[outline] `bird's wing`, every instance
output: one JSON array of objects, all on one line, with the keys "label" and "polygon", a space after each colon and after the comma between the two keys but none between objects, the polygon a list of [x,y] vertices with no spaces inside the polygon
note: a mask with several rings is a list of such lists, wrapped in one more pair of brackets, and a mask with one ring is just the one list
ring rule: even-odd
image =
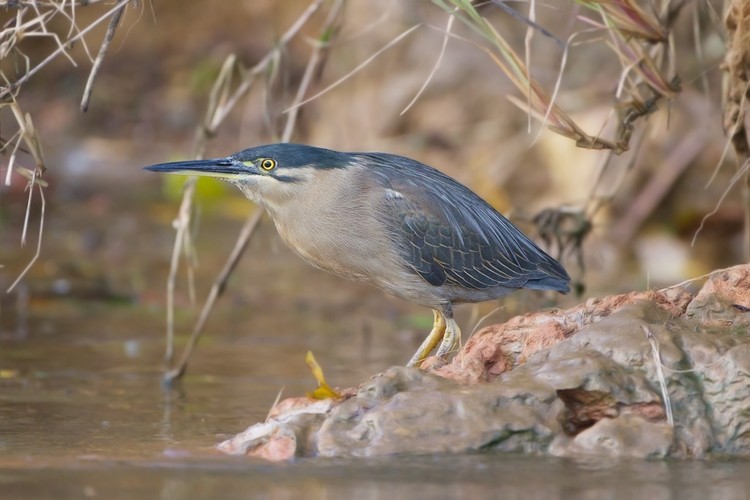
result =
[{"label": "bird's wing", "polygon": [[560,264],[541,250],[505,218],[470,190],[439,171],[410,159],[394,155],[376,154],[366,158],[375,177],[384,188],[382,215],[394,241],[399,247],[409,266],[427,282],[436,286],[451,284],[474,290],[484,290],[495,287],[512,288],[526,287],[567,291],[569,277]]}]

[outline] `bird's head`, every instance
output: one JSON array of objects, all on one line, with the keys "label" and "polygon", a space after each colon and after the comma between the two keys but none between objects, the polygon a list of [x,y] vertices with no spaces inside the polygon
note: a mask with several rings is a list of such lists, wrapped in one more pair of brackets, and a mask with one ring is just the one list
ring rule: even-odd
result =
[{"label": "bird's head", "polygon": [[224,180],[237,185],[248,198],[255,202],[266,206],[285,202],[304,192],[318,188],[334,170],[345,169],[354,164],[352,156],[346,153],[299,144],[283,143],[260,146],[247,149],[223,158],[163,163],[145,167],[146,170],[165,173],[208,176]]}]

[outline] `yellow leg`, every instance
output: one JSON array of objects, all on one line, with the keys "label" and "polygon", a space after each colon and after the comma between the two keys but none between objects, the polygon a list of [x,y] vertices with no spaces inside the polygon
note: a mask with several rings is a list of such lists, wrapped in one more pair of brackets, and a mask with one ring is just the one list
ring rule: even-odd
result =
[{"label": "yellow leg", "polygon": [[415,367],[419,365],[438,344],[444,337],[446,330],[446,322],[442,313],[436,310],[433,310],[434,318],[433,328],[408,363],[406,367]]},{"label": "yellow leg", "polygon": [[460,347],[461,343],[461,332],[459,327],[455,320],[451,317],[445,319],[445,333],[437,352],[437,355],[442,358],[451,352],[457,351]]}]

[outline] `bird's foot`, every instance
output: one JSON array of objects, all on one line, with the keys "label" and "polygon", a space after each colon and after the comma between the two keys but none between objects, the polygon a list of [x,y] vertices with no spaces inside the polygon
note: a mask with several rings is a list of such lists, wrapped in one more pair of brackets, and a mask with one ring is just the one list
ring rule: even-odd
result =
[{"label": "bird's foot", "polygon": [[445,358],[446,355],[459,349],[461,345],[461,332],[459,326],[453,318],[448,318],[444,321],[446,322],[445,333],[436,355],[441,358]]},{"label": "bird's foot", "polygon": [[428,355],[441,341],[445,342],[444,338],[446,331],[446,321],[442,314],[438,310],[433,310],[434,318],[433,328],[407,364],[407,367],[418,367],[421,363]]}]

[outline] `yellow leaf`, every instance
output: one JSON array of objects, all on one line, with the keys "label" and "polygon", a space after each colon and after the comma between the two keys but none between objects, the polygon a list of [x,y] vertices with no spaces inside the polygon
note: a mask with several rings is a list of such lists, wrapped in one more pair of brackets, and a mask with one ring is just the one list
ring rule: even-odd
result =
[{"label": "yellow leaf", "polygon": [[308,351],[306,358],[306,362],[319,385],[313,392],[307,394],[308,397],[319,400],[333,398],[340,399],[342,396],[328,385],[325,379],[322,369],[315,359],[311,351]]}]

